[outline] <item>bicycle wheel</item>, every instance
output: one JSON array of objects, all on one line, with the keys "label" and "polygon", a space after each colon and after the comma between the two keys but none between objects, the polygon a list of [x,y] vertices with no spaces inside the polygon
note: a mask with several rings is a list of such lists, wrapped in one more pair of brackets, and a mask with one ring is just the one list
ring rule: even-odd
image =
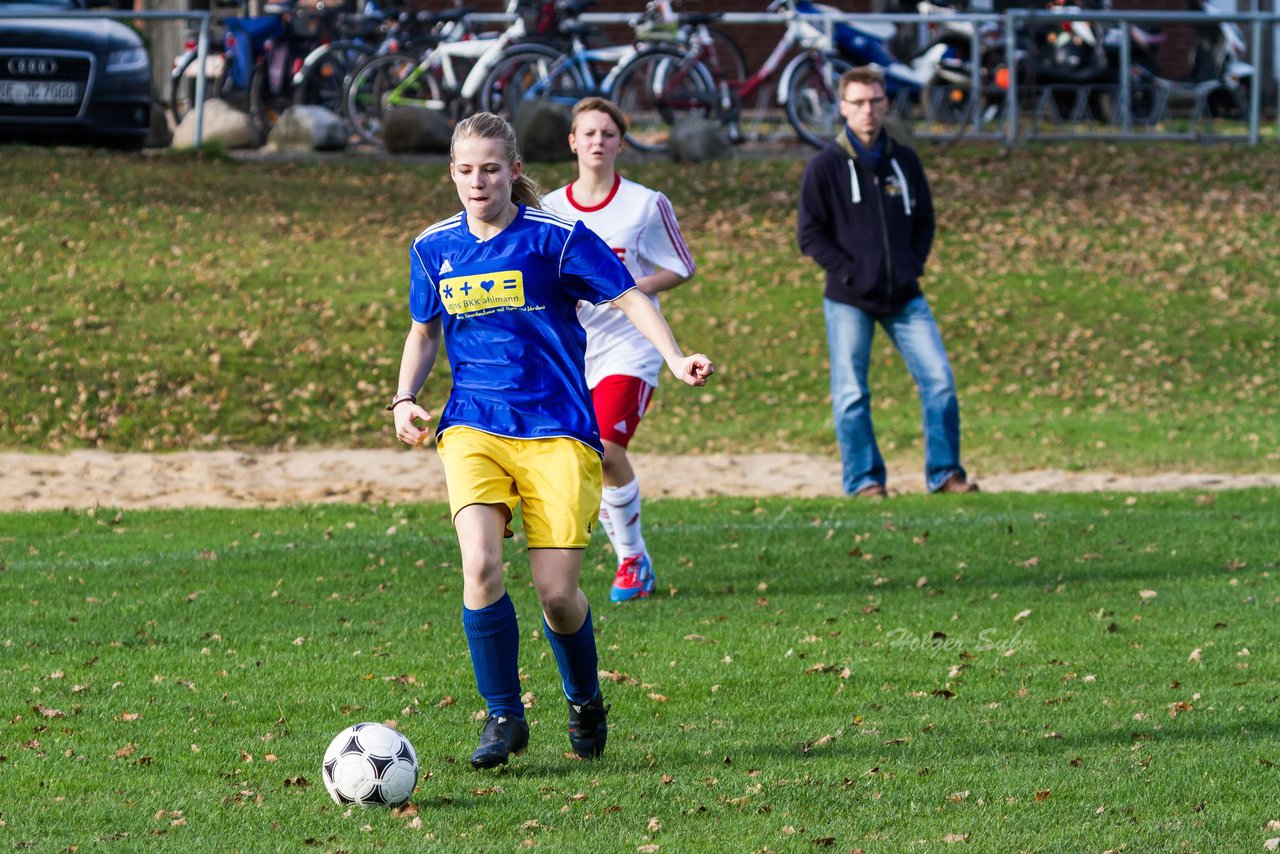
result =
[{"label": "bicycle wheel", "polygon": [[366,43],[347,40],[333,42],[324,47],[322,52],[304,67],[299,84],[295,87],[294,104],[321,106],[345,118],[346,108],[345,89],[357,66],[373,54],[374,48]]},{"label": "bicycle wheel", "polygon": [[970,85],[944,80],[936,77],[924,87],[922,98],[925,106],[925,116],[938,124],[957,126],[969,124],[972,120],[973,112],[978,102],[974,97]]},{"label": "bicycle wheel", "polygon": [[214,84],[213,94],[206,97],[215,97],[226,101],[229,105],[238,110],[247,112],[249,108],[249,99],[247,91],[239,88],[236,84],[234,71],[230,62],[226,61]]},{"label": "bicycle wheel", "polygon": [[838,81],[843,73],[852,67],[850,63],[840,58],[813,54],[806,58],[796,69],[786,93],[786,110],[787,118],[801,139],[814,147],[821,148],[834,137],[843,122],[838,110],[839,100]]},{"label": "bicycle wheel", "polygon": [[739,82],[745,80],[748,76],[748,68],[745,53],[733,37],[726,31],[712,28],[708,28],[707,32],[711,39],[719,72],[727,80],[731,82]]},{"label": "bicycle wheel", "polygon": [[288,44],[282,44],[264,56],[255,66],[250,84],[249,101],[249,111],[265,139],[282,113],[293,103],[292,78],[289,69],[292,63],[293,54]]},{"label": "bicycle wheel", "polygon": [[555,68],[557,61],[564,55],[552,48],[530,44],[519,44],[504,51],[493,64],[481,85],[477,97],[479,111],[491,112],[509,119],[513,116],[515,106],[525,97],[537,97],[552,84],[552,75],[559,76]]},{"label": "bicycle wheel", "polygon": [[421,60],[406,54],[392,54],[372,59],[356,69],[346,90],[346,116],[355,131],[365,142],[377,146],[382,145],[382,129],[388,109],[397,104],[416,106],[440,102],[441,94],[438,82],[429,70],[415,75]]},{"label": "bicycle wheel", "polygon": [[524,100],[536,99],[570,108],[583,98],[600,94],[600,90],[585,78],[581,67],[575,62],[563,62],[552,68],[547,78],[525,92]]},{"label": "bicycle wheel", "polygon": [[654,47],[636,56],[621,69],[609,95],[628,118],[629,126],[624,139],[637,150],[652,152],[664,152],[668,149],[671,127],[679,118],[690,115],[716,117],[716,89],[709,70],[699,61],[668,47]]}]

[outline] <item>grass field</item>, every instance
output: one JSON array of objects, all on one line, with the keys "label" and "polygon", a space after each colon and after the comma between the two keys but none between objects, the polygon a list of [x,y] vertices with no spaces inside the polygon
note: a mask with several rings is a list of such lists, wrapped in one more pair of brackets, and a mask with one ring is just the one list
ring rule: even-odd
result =
[{"label": "grass field", "polygon": [[[0,447],[20,450],[331,446],[385,447],[390,435],[381,405],[391,393],[407,323],[407,246],[423,226],[458,209],[443,165],[346,159],[272,163],[8,147],[0,151],[0,244],[7,262],[0,269],[0,398]],[[1280,466],[1280,308],[1274,188],[1280,185],[1280,162],[1271,148],[1056,146],[1015,151],[970,145],[923,149],[939,206],[940,232],[925,288],[938,315],[960,386],[966,457],[983,472],[1058,469],[1252,471]],[[668,385],[658,391],[644,449],[665,452],[788,450],[833,454],[818,269],[794,247],[795,200],[802,160],[745,160],[697,166],[646,163],[627,168],[627,175],[670,193],[699,266],[698,277],[663,301],[682,342],[713,355],[721,373],[703,394]],[[877,428],[889,460],[914,465],[921,455],[918,405],[907,374],[882,336],[873,366]],[[533,167],[549,188],[568,179],[568,165]],[[429,384],[429,401],[442,402],[449,379],[443,370]]]},{"label": "grass field", "polygon": [[[459,622],[460,574],[444,507],[331,506],[269,511],[19,513],[0,517],[4,622],[0,637],[0,849],[66,850],[583,851],[991,851],[1256,851],[1277,836],[1276,625],[1280,520],[1273,492],[1202,495],[976,496],[959,503],[914,496],[871,507],[834,501],[651,502],[646,514],[661,581],[656,599],[619,608],[606,603],[610,558],[597,543],[586,564],[613,723],[608,752],[595,764],[566,759],[565,713],[519,541],[511,545],[510,587],[522,619],[522,667],[533,734],[530,752],[501,772],[476,773],[465,763],[478,732],[476,696]],[[394,720],[416,745],[425,775],[407,813],[335,807],[319,783],[319,758],[332,734],[358,720]]]},{"label": "grass field", "polygon": [[[281,510],[0,513],[0,849],[47,851],[497,851],[630,852],[817,851],[1258,852],[1279,838],[1276,626],[1280,522],[1274,490],[1204,494],[904,496],[876,505],[832,500],[647,501],[644,513],[661,585],[655,599],[618,608],[606,603],[613,559],[597,538],[586,563],[612,725],[608,752],[595,764],[566,759],[565,712],[519,539],[509,544],[508,582],[522,621],[521,665],[533,734],[530,751],[505,770],[477,774],[467,765],[481,710],[460,625],[458,552],[444,506],[302,506]],[[7,147],[0,150],[0,319],[0,449],[45,452],[92,446],[120,450],[391,445],[385,413],[405,328],[406,246],[421,227],[457,208],[441,165],[339,159],[273,164]],[[924,149],[941,212],[939,242],[926,284],[961,385],[967,459],[983,470],[1275,471],[1280,465],[1276,188],[1280,165],[1272,150],[1097,145],[1005,150],[975,146]],[[669,191],[701,269],[663,304],[679,335],[719,361],[715,384],[699,391],[663,386],[642,450],[685,453],[792,450],[832,454],[818,272],[793,246],[798,161],[739,161],[699,167],[638,164],[627,175]],[[424,775],[410,808],[398,813],[333,806],[319,781],[319,759],[333,734],[359,720],[393,721],[416,745]],[[919,460],[919,409],[898,358],[882,344],[876,354],[877,425],[890,462]],[[552,186],[569,176],[559,165],[535,169]],[[444,371],[428,385],[437,406],[449,388]]]}]

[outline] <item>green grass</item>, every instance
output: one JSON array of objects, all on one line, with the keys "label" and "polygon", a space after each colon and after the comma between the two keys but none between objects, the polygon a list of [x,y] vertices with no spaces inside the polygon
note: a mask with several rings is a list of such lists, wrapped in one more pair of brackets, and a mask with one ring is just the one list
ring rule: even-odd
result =
[{"label": "green grass", "polygon": [[[284,163],[8,147],[0,151],[0,243],[7,262],[0,270],[0,398],[0,448],[22,450],[341,446],[380,447],[392,441],[381,405],[392,392],[407,317],[407,246],[421,228],[459,206],[443,165],[340,158]],[[979,472],[1061,469],[1246,471],[1274,470],[1280,457],[1280,302],[1276,287],[1274,187],[1280,184],[1280,162],[1267,147],[1062,145],[1017,150],[967,144],[923,149],[939,208],[941,231],[925,285],[947,341],[961,392],[967,462]],[[819,270],[794,247],[794,210],[802,160],[744,160],[696,166],[649,163],[627,166],[627,175],[670,194],[700,267],[697,278],[665,299],[666,313],[686,346],[708,351],[721,367],[713,385],[698,393],[667,383],[659,390],[641,450],[672,453],[783,450],[832,454]],[[889,460],[911,465],[921,457],[918,405],[907,374],[882,336],[872,367],[878,432]],[[548,188],[569,178],[569,165],[532,167]],[[448,388],[447,370],[429,382],[428,399],[438,409]]]},{"label": "green grass", "polygon": [[[73,512],[0,515],[0,681],[0,848],[40,850],[398,850],[697,851],[927,850],[1034,851],[1256,851],[1272,836],[1280,739],[1275,727],[1280,520],[1273,491],[1204,495],[975,496],[960,503],[913,495],[872,507],[831,500],[652,501],[646,512],[662,585],[655,600],[619,607],[606,603],[610,559],[598,541],[586,560],[613,730],[606,756],[594,764],[566,759],[565,712],[519,541],[510,544],[509,584],[522,620],[521,667],[531,699],[532,748],[503,771],[477,773],[468,767],[480,707],[458,618],[461,582],[445,507],[336,506],[260,511]],[[338,808],[319,781],[319,757],[335,732],[358,720],[394,720],[415,744],[425,773],[409,814]]]},{"label": "green grass", "polygon": [[[506,770],[479,775],[468,767],[479,707],[460,624],[457,550],[444,506],[324,506],[262,511],[0,513],[0,848],[41,850],[289,850],[812,851],[816,850],[1253,851],[1276,837],[1276,578],[1280,523],[1273,491],[1205,495],[967,496],[962,503],[909,495],[882,505],[790,500],[649,501],[646,526],[663,587],[653,602],[607,605],[612,558],[596,543],[583,582],[592,597],[613,728],[607,756],[595,764],[565,759],[564,711],[520,542],[509,543],[508,581],[520,615],[533,744]],[[385,412],[405,327],[407,242],[457,205],[442,165],[336,159],[286,164],[11,147],[0,150],[0,319],[0,448],[16,451],[390,445]],[[967,461],[978,469],[1275,470],[1280,446],[1274,191],[1280,164],[1269,150],[1048,145],[1015,152],[968,145],[925,149],[942,222],[927,284],[961,385]],[[706,390],[662,387],[641,450],[671,452],[796,450],[832,454],[818,270],[794,249],[794,201],[801,161],[740,161],[703,166],[633,165],[626,174],[670,193],[701,268],[664,305],[684,343],[710,352],[722,369]],[[394,720],[416,744],[425,775],[408,813],[331,805],[319,781],[319,757],[335,732],[358,720]],[[891,462],[920,457],[918,408],[904,370],[883,342],[876,353],[877,426]],[[549,187],[570,175],[559,166],[534,168]],[[444,371],[428,385],[437,409],[449,384]]]}]

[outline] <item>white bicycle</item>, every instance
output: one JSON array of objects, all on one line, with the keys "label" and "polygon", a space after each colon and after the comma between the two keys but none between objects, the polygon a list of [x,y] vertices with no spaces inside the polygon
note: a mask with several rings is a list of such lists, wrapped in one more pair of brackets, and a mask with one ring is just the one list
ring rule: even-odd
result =
[{"label": "white bicycle", "polygon": [[519,0],[510,0],[506,12],[517,17],[506,29],[494,34],[476,34],[464,10],[438,14],[435,31],[425,38],[431,46],[423,53],[394,53],[374,58],[360,66],[351,77],[346,90],[348,116],[357,134],[368,143],[381,147],[383,125],[388,111],[400,106],[422,108],[441,112],[454,121],[475,111],[481,86],[492,67],[507,47],[527,37],[529,30],[524,17],[519,14]]}]

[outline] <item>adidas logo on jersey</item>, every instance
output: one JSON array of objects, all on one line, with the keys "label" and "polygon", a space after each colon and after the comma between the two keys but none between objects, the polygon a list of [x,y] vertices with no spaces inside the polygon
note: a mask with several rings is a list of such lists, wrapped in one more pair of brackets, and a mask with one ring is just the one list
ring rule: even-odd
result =
[{"label": "adidas logo on jersey", "polygon": [[442,275],[453,272],[453,268],[449,260],[446,258],[441,265],[437,275]]}]

